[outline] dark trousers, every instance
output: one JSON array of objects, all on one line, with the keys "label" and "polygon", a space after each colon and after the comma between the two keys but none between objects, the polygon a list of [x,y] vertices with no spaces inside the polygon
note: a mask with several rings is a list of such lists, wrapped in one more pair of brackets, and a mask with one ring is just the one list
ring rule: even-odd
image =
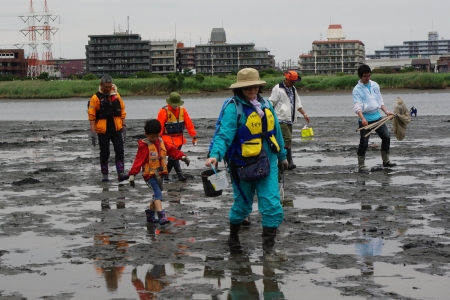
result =
[{"label": "dark trousers", "polygon": [[107,165],[110,155],[110,140],[112,143],[114,148],[115,156],[115,162],[124,162],[124,150],[123,139],[121,131],[116,131],[112,132],[107,132],[104,134],[98,134],[98,139],[100,150],[100,165]]},{"label": "dark trousers", "polygon": [[[382,151],[389,152],[390,146],[390,137],[388,129],[386,124],[384,124],[375,131],[381,139],[382,140],[381,149]],[[365,156],[366,151],[368,147],[369,141],[370,136],[364,137],[367,133],[368,133],[373,129],[368,129],[366,130],[361,130],[360,133],[360,141],[357,153],[358,156]],[[363,127],[362,124],[361,119],[359,122],[359,128]],[[382,119],[380,118],[381,119],[374,121],[368,123],[372,124]]]}]

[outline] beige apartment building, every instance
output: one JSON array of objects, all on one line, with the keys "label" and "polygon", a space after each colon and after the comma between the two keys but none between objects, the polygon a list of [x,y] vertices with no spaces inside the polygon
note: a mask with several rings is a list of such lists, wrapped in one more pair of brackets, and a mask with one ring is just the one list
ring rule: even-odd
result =
[{"label": "beige apartment building", "polygon": [[268,54],[271,52],[264,48],[255,47],[255,43],[226,44],[226,35],[223,28],[213,28],[210,39],[208,44],[195,45],[196,53],[196,71],[206,74],[211,75],[225,74],[245,68],[254,68],[258,70],[269,69],[273,58]]},{"label": "beige apartment building", "polygon": [[312,50],[307,54],[303,54],[299,56],[298,65],[299,63],[299,72],[302,74],[314,74],[321,75],[341,73],[348,74],[357,74],[357,70],[360,65],[365,64],[365,44],[359,40],[346,40],[341,25],[337,24],[331,24],[328,28],[327,40],[321,41],[313,41],[312,46]]}]

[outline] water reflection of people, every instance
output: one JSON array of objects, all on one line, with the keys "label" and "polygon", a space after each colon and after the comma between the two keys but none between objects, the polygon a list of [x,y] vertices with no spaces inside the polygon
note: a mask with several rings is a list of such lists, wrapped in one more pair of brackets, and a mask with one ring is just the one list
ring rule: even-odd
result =
[{"label": "water reflection of people", "polygon": [[379,237],[371,237],[365,235],[361,237],[366,242],[355,244],[355,252],[363,258],[364,267],[361,271],[363,275],[373,275],[374,272],[372,257],[376,256],[381,255],[382,251],[383,239]]},{"label": "water reflection of people", "polygon": [[263,266],[263,273],[264,277],[263,279],[264,291],[263,296],[264,294],[264,299],[285,299],[284,295],[280,290],[279,285],[275,277],[275,272],[273,268],[269,266]]},{"label": "water reflection of people", "polygon": [[262,281],[264,287],[262,293],[263,297],[260,296],[261,292],[257,290],[256,282],[254,281],[241,280],[242,277],[249,278],[253,273],[250,264],[244,263],[249,261],[247,257],[241,262],[244,262],[243,267],[242,267],[237,270],[231,270],[232,274],[231,281],[231,285],[229,293],[227,297],[228,300],[243,299],[284,299],[284,295],[280,290],[278,283],[275,277],[275,271],[271,266],[267,265],[263,265],[263,273],[264,277]]},{"label": "water reflection of people", "polygon": [[156,293],[162,291],[165,287],[170,286],[168,282],[161,280],[166,276],[165,265],[155,265],[147,271],[145,278],[145,285],[141,280],[137,278],[137,268],[133,269],[132,274],[132,283],[139,295],[139,299],[143,300],[156,299],[157,297]]},{"label": "water reflection of people", "polygon": [[[118,287],[118,283],[120,280],[125,269],[125,266],[116,266],[112,267],[96,267],[96,271],[99,275],[104,277],[106,282],[108,292],[109,291],[116,291]],[[124,239],[115,240],[111,241],[111,235],[107,234],[99,234],[94,236],[94,246],[102,246],[113,245],[115,246],[115,250],[122,253],[126,252],[129,245],[128,241]]]}]

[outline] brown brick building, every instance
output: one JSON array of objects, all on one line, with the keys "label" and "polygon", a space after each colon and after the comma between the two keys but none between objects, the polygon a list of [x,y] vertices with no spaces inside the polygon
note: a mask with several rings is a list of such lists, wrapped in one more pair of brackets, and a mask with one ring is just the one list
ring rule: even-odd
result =
[{"label": "brown brick building", "polygon": [[11,75],[18,77],[27,77],[27,71],[28,65],[26,57],[25,59],[24,49],[0,49],[0,76]]}]

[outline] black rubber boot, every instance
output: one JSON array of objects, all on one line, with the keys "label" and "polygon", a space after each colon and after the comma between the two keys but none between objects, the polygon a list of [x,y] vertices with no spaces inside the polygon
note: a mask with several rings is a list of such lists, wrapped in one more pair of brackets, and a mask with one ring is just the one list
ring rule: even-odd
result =
[{"label": "black rubber boot", "polygon": [[108,168],[108,164],[102,164],[101,166],[102,180],[103,182],[108,181],[109,181],[108,174],[109,173]]},{"label": "black rubber boot", "polygon": [[262,237],[263,241],[262,246],[264,255],[269,254],[274,254],[275,252],[274,248],[276,235],[277,233],[277,227],[263,227]]},{"label": "black rubber boot", "polygon": [[242,224],[241,222],[242,227],[250,227],[251,225],[251,223],[250,216],[247,216],[242,222]]},{"label": "black rubber boot", "polygon": [[116,168],[118,176],[118,181],[121,182],[129,179],[129,175],[124,172],[124,163],[122,162],[116,162]]},{"label": "black rubber boot", "polygon": [[381,151],[381,154],[384,168],[385,167],[394,167],[398,164],[392,163],[389,159],[389,153],[385,151]]},{"label": "black rubber boot", "polygon": [[180,181],[186,181],[187,179],[182,173],[179,161],[178,160],[174,160],[173,162],[173,166],[177,174],[179,182]]},{"label": "black rubber boot", "polygon": [[173,160],[169,158],[167,164],[167,168],[168,174],[170,173],[173,167]]},{"label": "black rubber boot", "polygon": [[290,146],[289,148],[286,148],[287,152],[288,169],[288,170],[292,170],[292,169],[296,168],[296,166],[293,161],[292,154]]},{"label": "black rubber boot", "polygon": [[263,256],[265,261],[270,261],[274,262],[279,261],[287,261],[287,259],[285,255],[280,253],[277,253],[274,248],[276,235],[277,235],[277,227],[263,227],[262,237],[263,241],[262,244],[263,252]]},{"label": "black rubber boot", "polygon": [[238,234],[241,226],[241,224],[234,224],[230,223],[230,234],[228,240],[228,244],[230,248],[230,252],[241,253],[243,252],[243,249],[240,243]]}]

